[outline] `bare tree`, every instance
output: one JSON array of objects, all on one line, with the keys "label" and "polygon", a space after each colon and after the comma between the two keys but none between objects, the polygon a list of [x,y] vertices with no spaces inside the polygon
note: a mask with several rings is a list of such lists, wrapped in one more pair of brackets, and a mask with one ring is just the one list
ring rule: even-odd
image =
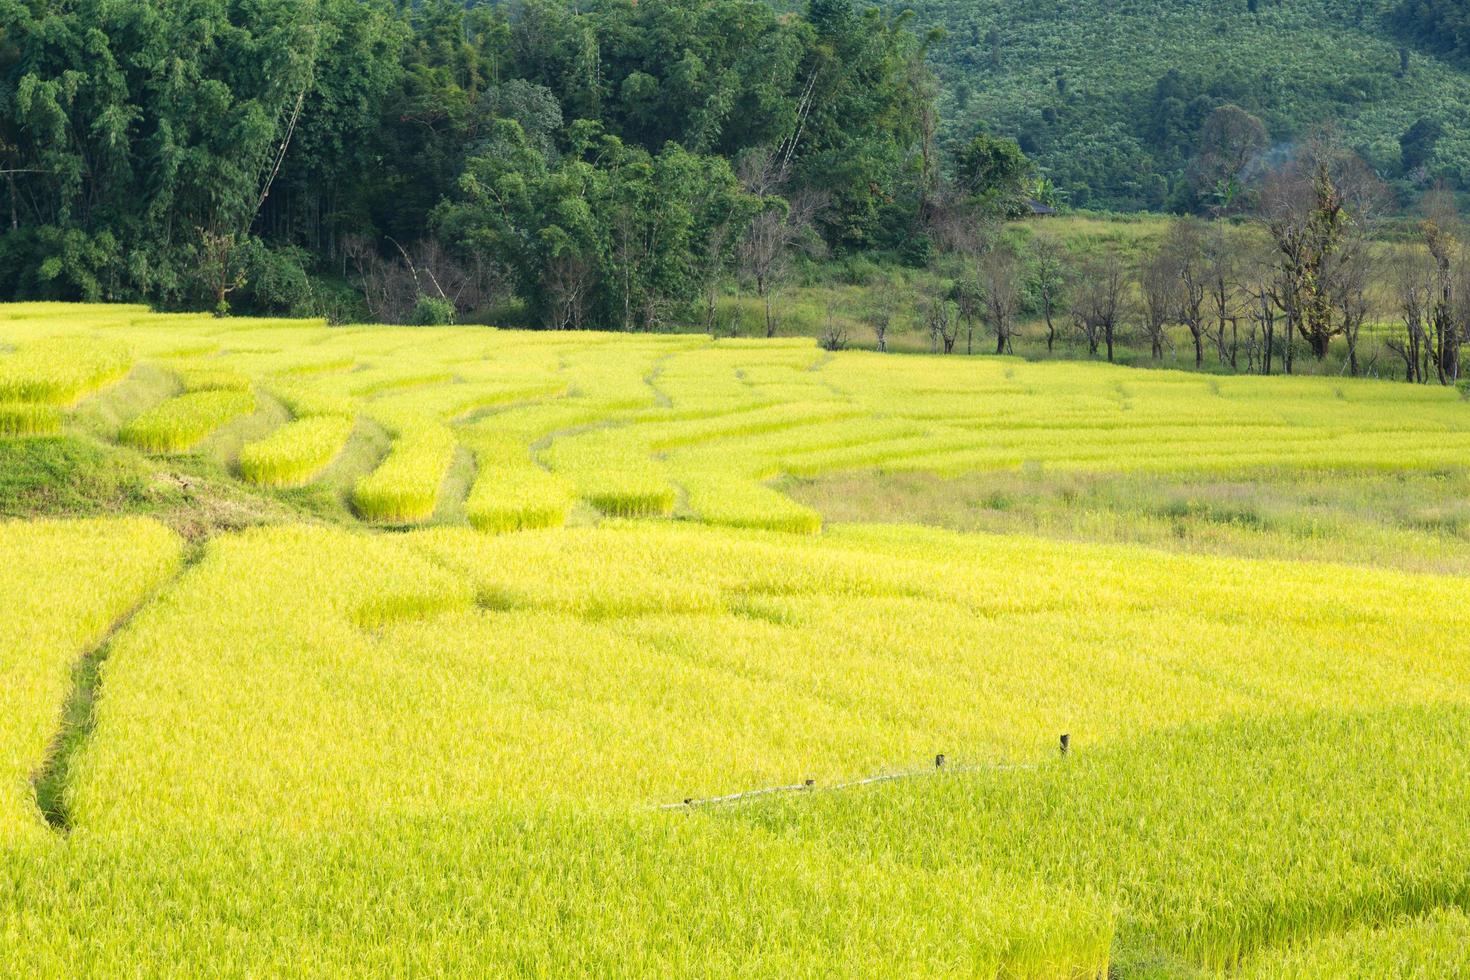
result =
[{"label": "bare tree", "polygon": [[[1248,370],[1255,371],[1258,363],[1261,374],[1268,375],[1272,373],[1276,342],[1279,305],[1277,301],[1278,271],[1274,255],[1257,249],[1248,253],[1241,275],[1241,289],[1245,300],[1246,314],[1251,324],[1250,346],[1248,360]],[[1259,349],[1256,341],[1259,334]]]},{"label": "bare tree", "polygon": [[395,254],[386,259],[373,242],[361,236],[349,235],[343,238],[343,256],[355,269],[369,313],[377,322],[406,323],[422,296],[432,296],[448,301],[460,315],[488,306],[504,289],[504,269],[477,252],[463,261],[452,255],[435,239],[426,239],[406,248],[393,239],[388,239]]},{"label": "bare tree", "polygon": [[1385,345],[1405,362],[1405,381],[1412,383],[1428,381],[1429,361],[1433,349],[1428,322],[1436,294],[1437,269],[1434,261],[1415,250],[1405,250],[1396,258],[1393,275],[1396,302],[1403,329],[1402,337],[1389,338]]},{"label": "bare tree", "polygon": [[967,195],[961,193],[951,186],[944,186],[929,202],[926,226],[931,238],[940,251],[974,257],[984,252],[997,235],[997,222],[993,215],[977,211]]},{"label": "bare tree", "polygon": [[1426,215],[1420,226],[1421,235],[1433,263],[1433,286],[1429,301],[1427,317],[1437,379],[1442,384],[1449,384],[1458,379],[1461,342],[1465,334],[1465,311],[1470,298],[1466,296],[1461,268],[1465,263],[1460,219],[1451,193],[1438,189],[1426,197],[1424,204]]},{"label": "bare tree", "polygon": [[564,249],[548,262],[544,275],[544,285],[552,316],[551,327],[561,330],[569,329],[580,330],[586,326],[587,306],[596,275],[595,267],[578,253],[570,249]]},{"label": "bare tree", "polygon": [[1370,283],[1373,261],[1367,241],[1351,244],[1333,257],[1331,278],[1331,297],[1348,350],[1347,368],[1352,376],[1357,377],[1361,371],[1359,360],[1359,342],[1361,329],[1371,313],[1370,294]]},{"label": "bare tree", "polygon": [[1463,254],[1456,266],[1454,314],[1444,333],[1444,352],[1440,359],[1443,370],[1445,384],[1462,384],[1461,352],[1465,343],[1470,337],[1470,262]]},{"label": "bare tree", "polygon": [[1063,299],[1070,276],[1070,262],[1065,248],[1057,238],[1049,234],[1038,234],[1034,239],[1031,250],[1030,288],[1040,304],[1047,330],[1047,351],[1052,353],[1057,332],[1054,317]]},{"label": "bare tree", "polygon": [[953,301],[960,326],[964,329],[966,337],[966,355],[973,355],[973,340],[975,325],[983,315],[985,299],[982,286],[978,279],[966,276],[955,281],[949,295]]},{"label": "bare tree", "polygon": [[1196,369],[1203,368],[1203,342],[1205,334],[1205,303],[1209,288],[1203,223],[1194,218],[1184,218],[1174,223],[1166,236],[1163,247],[1179,279],[1176,318],[1189,330],[1194,348]]},{"label": "bare tree", "polygon": [[821,241],[815,230],[815,223],[824,205],[824,197],[811,191],[799,191],[788,201],[774,197],[767,198],[764,209],[751,221],[738,251],[739,264],[743,274],[753,283],[763,306],[767,337],[775,336],[778,323],[774,307],[775,297],[789,272],[791,260],[797,251],[818,252]]},{"label": "bare tree", "polygon": [[715,334],[719,292],[722,281],[728,269],[731,247],[732,232],[731,221],[725,220],[716,224],[710,229],[703,258],[698,267],[703,303],[703,330],[708,333]]},{"label": "bare tree", "polygon": [[1167,327],[1173,321],[1180,304],[1179,294],[1181,289],[1179,273],[1172,254],[1166,248],[1158,247],[1144,262],[1139,274],[1144,329],[1150,339],[1151,355],[1155,361],[1162,360],[1167,340]]},{"label": "bare tree", "polygon": [[1237,294],[1237,282],[1239,251],[1230,237],[1225,225],[1213,223],[1204,238],[1204,261],[1211,319],[1205,333],[1213,341],[1220,365],[1229,364],[1232,369],[1238,368],[1238,327],[1240,315]]},{"label": "bare tree", "polygon": [[1122,315],[1129,283],[1125,267],[1120,257],[1115,253],[1110,251],[1092,259],[1083,266],[1073,308],[1074,320],[1088,342],[1089,354],[1096,355],[1100,346],[1105,345],[1109,362],[1113,361],[1119,321]]},{"label": "bare tree", "polygon": [[979,262],[979,283],[983,301],[983,316],[996,338],[996,354],[1012,353],[1012,340],[1020,304],[1019,262],[1014,250],[1008,245],[1000,244],[988,251]]},{"label": "bare tree", "polygon": [[960,322],[953,305],[946,295],[940,293],[931,297],[924,310],[925,322],[930,336],[932,353],[952,354],[958,336]]},{"label": "bare tree", "polygon": [[887,336],[892,324],[894,310],[896,303],[893,290],[880,287],[863,315],[864,322],[873,329],[878,352],[887,352]]},{"label": "bare tree", "polygon": [[826,313],[823,333],[818,340],[818,344],[822,349],[835,352],[846,349],[848,345],[848,331],[846,321],[838,316],[837,303],[829,301],[826,306]]}]

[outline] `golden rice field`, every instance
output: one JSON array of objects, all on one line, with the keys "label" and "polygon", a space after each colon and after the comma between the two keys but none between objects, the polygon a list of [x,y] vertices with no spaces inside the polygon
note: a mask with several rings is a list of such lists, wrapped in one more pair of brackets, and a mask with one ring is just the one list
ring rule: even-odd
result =
[{"label": "golden rice field", "polygon": [[1020,535],[836,521],[785,493],[789,480],[856,472],[1158,474],[1219,481],[1258,471],[1382,478],[1463,471],[1470,443],[1470,404],[1444,390],[1316,378],[1215,378],[1088,365],[821,352],[809,343],[714,341],[706,337],[375,327],[153,314],[137,307],[0,306],[0,441],[88,438],[168,474],[204,465],[295,517],[201,535],[145,515],[0,521],[0,973],[19,976],[944,976],[996,978],[1470,976],[1470,590],[1464,576],[1255,553],[1245,556]]}]

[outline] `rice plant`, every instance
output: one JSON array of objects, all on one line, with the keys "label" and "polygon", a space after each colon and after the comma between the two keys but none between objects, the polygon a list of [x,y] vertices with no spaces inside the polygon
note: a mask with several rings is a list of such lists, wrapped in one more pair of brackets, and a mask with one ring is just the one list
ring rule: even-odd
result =
[{"label": "rice plant", "polygon": [[807,534],[817,534],[822,529],[822,517],[816,511],[798,504],[787,497],[746,477],[732,476],[721,472],[697,471],[679,471],[679,479],[686,493],[689,508],[699,519],[710,524]]},{"label": "rice plant", "polygon": [[[0,401],[66,401],[87,393],[137,359],[177,372],[188,388],[237,389],[256,383],[279,398],[297,418],[326,415],[418,418],[451,430],[485,428],[518,439],[527,454],[571,484],[574,495],[611,516],[688,516],[719,523],[810,531],[814,515],[769,488],[783,476],[811,477],[862,469],[954,475],[1043,467],[1051,471],[1229,474],[1265,468],[1433,471],[1459,465],[1470,445],[1470,419],[1453,393],[1435,388],[1314,378],[1204,377],[1169,371],[1139,372],[1092,364],[1034,364],[991,358],[888,358],[857,351],[826,355],[808,341],[728,342],[693,336],[554,335],[454,328],[427,332],[363,326],[330,330],[317,322],[213,318],[91,306],[66,319],[43,305],[14,307],[0,335],[15,351],[0,356],[0,373],[15,389]],[[505,514],[519,513],[553,485],[527,467],[504,483]],[[482,524],[515,526],[517,520],[481,505]],[[555,506],[530,522],[554,521]],[[423,513],[423,491],[408,512]],[[486,483],[476,502],[485,506],[491,485]]]},{"label": "rice plant", "polygon": [[676,503],[676,490],[660,467],[649,458],[645,449],[635,440],[627,439],[628,433],[617,430],[596,429],[555,440],[541,456],[552,471],[563,475],[572,483],[580,497],[605,514],[623,517],[655,516],[671,513]]},{"label": "rice plant", "polygon": [[466,503],[466,516],[472,526],[481,531],[502,532],[562,526],[572,502],[572,492],[566,480],[539,467],[530,458],[527,447],[515,438],[470,429],[467,433],[468,444],[474,453],[477,472]]},{"label": "rice plant", "polygon": [[236,418],[254,412],[256,404],[254,394],[248,391],[210,390],[180,395],[133,419],[120,430],[119,437],[122,442],[148,452],[161,453],[183,452],[192,448],[221,426]]},{"label": "rice plant", "polygon": [[352,398],[323,391],[319,388],[297,383],[272,382],[269,386],[270,393],[285,405],[295,418],[330,416],[352,417],[358,413],[358,405]]},{"label": "rice plant", "polygon": [[14,352],[0,355],[0,401],[37,402],[61,406],[71,405],[81,397],[123,377],[132,367],[132,356],[127,346],[119,341],[91,336],[62,335],[41,337],[24,342]]},{"label": "rice plant", "polygon": [[0,402],[0,437],[32,436],[51,435],[60,431],[62,422],[61,412],[56,406],[38,403],[22,402]]},{"label": "rice plant", "polygon": [[1415,915],[1396,916],[1384,923],[1368,922],[1339,933],[1310,937],[1281,948],[1264,951],[1249,958],[1240,975],[1251,980],[1311,980],[1332,976],[1368,976],[1390,978],[1464,977],[1470,974],[1470,917],[1461,908],[1443,907]]},{"label": "rice plant", "polygon": [[263,440],[246,445],[241,451],[239,461],[240,474],[249,482],[272,486],[292,486],[308,483],[340,453],[355,427],[355,420],[349,417],[324,415],[300,419],[287,424]]},{"label": "rice plant", "polygon": [[173,367],[172,372],[178,379],[183,392],[218,391],[248,391],[252,386],[252,381],[249,375],[231,368],[218,366],[205,362],[191,362]]},{"label": "rice plant", "polygon": [[432,515],[438,502],[441,487],[457,448],[456,436],[447,428],[428,419],[410,419],[393,422],[394,440],[387,458],[370,474],[357,482],[352,495],[354,507],[363,519],[379,523],[404,524],[420,522]]}]

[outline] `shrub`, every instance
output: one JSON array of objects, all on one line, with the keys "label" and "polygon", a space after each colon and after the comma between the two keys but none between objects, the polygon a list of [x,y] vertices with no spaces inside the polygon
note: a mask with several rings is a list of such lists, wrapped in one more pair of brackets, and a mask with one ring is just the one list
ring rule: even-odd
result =
[{"label": "shrub", "polygon": [[454,324],[456,317],[454,305],[447,299],[421,295],[412,311],[409,322],[416,326],[438,326]]}]

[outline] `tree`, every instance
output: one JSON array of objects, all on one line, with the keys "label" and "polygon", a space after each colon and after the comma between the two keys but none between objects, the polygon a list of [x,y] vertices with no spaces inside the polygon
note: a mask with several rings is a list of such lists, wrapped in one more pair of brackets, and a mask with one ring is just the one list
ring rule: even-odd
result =
[{"label": "tree", "polygon": [[1073,319],[1088,342],[1089,353],[1095,357],[1100,346],[1105,345],[1108,362],[1114,361],[1117,329],[1126,299],[1128,279],[1123,261],[1115,252],[1109,251],[1088,260],[1083,267],[1073,306]]},{"label": "tree", "polygon": [[[677,310],[690,309],[705,289],[707,278],[726,261],[728,240],[743,232],[761,203],[742,192],[725,160],[690,153],[674,143],[655,156],[605,133],[594,123],[582,121],[570,128],[568,149],[554,165],[540,154],[516,121],[497,120],[484,152],[469,160],[458,200],[437,210],[436,228],[470,255],[502,259],[511,270],[517,289],[541,324],[560,328],[596,325],[621,329],[657,329]],[[783,257],[781,249],[762,256],[757,268],[762,296],[768,296]],[[768,202],[764,230],[782,228],[790,220],[784,201]]]},{"label": "tree", "polygon": [[1165,237],[1162,249],[1168,256],[1168,264],[1175,270],[1179,280],[1179,289],[1176,294],[1177,308],[1176,317],[1189,331],[1193,344],[1196,370],[1203,368],[1203,342],[1205,335],[1205,303],[1209,290],[1206,252],[1204,243],[1205,231],[1202,222],[1194,218],[1184,218],[1174,223]]},{"label": "tree", "polygon": [[11,217],[25,254],[6,292],[59,297],[112,298],[137,297],[215,305],[241,287],[239,252],[254,246],[252,229],[291,145],[336,17],[352,16],[344,3],[264,0],[243,13],[219,0],[203,0],[186,6],[102,3],[9,5],[0,10],[0,34],[10,40],[0,58],[5,80],[0,86],[0,141],[4,144]]},{"label": "tree", "polygon": [[214,300],[214,311],[217,316],[224,316],[229,312],[228,296],[243,286],[247,278],[238,242],[234,234],[218,232],[208,229],[198,229],[199,241],[195,275]]},{"label": "tree", "polygon": [[1214,343],[1219,363],[1223,366],[1227,364],[1233,369],[1238,368],[1238,327],[1240,311],[1237,304],[1237,283],[1239,251],[1225,227],[1217,223],[1209,226],[1203,240],[1204,271],[1213,328],[1206,328],[1206,333]]},{"label": "tree", "polygon": [[849,336],[846,319],[840,317],[836,302],[830,301],[826,305],[823,331],[818,340],[818,345],[821,349],[832,352],[844,350],[848,347]]},{"label": "tree", "polygon": [[1355,377],[1360,374],[1359,343],[1361,328],[1371,314],[1370,287],[1372,272],[1372,254],[1364,243],[1359,247],[1345,250],[1336,257],[1331,281],[1333,285],[1332,299],[1336,308],[1348,353],[1348,368],[1350,375]]},{"label": "tree", "polygon": [[1052,354],[1057,330],[1054,317],[1064,300],[1071,273],[1070,260],[1064,247],[1058,239],[1045,233],[1039,233],[1032,242],[1029,287],[1041,309],[1047,330],[1047,351]]},{"label": "tree", "polygon": [[759,212],[750,223],[738,251],[741,273],[753,284],[762,303],[767,337],[775,337],[778,322],[774,309],[774,298],[789,271],[791,259],[797,251],[816,252],[822,247],[814,227],[823,207],[823,198],[814,192],[800,191],[790,201],[772,196],[764,198]]},{"label": "tree", "polygon": [[1144,261],[1138,275],[1142,301],[1143,325],[1150,341],[1151,355],[1154,360],[1162,360],[1167,337],[1167,329],[1180,307],[1179,291],[1181,287],[1179,270],[1176,266],[1174,256],[1163,246],[1156,248]]},{"label": "tree", "polygon": [[965,276],[955,281],[950,294],[959,322],[963,326],[966,336],[966,355],[973,355],[973,338],[976,322],[984,316],[985,302],[986,298],[983,285],[978,277]]},{"label": "tree", "polygon": [[1190,174],[1196,193],[1201,199],[1212,201],[1215,211],[1222,213],[1232,211],[1241,200],[1249,174],[1269,144],[1269,135],[1265,124],[1258,118],[1236,105],[1226,104],[1215,109],[1206,118],[1199,135],[1198,147],[1190,168]]},{"label": "tree", "polygon": [[1019,263],[1015,252],[1008,244],[1000,244],[988,251],[981,259],[978,266],[980,291],[983,297],[983,316],[996,338],[996,354],[1012,353],[1012,341],[1021,296]]},{"label": "tree", "polygon": [[974,136],[958,153],[955,167],[957,185],[973,204],[982,211],[1007,217],[1018,217],[1025,213],[1030,182],[1034,174],[1034,167],[1014,140],[996,137],[982,131]]},{"label": "tree", "polygon": [[1464,265],[1461,224],[1452,193],[1441,189],[1425,198],[1424,205],[1425,216],[1419,227],[1422,239],[1432,262],[1433,274],[1427,309],[1429,337],[1436,376],[1440,384],[1451,384],[1459,378],[1460,347],[1465,334],[1467,321],[1463,313],[1470,298],[1466,295],[1461,272]]},{"label": "tree", "polygon": [[923,310],[924,321],[930,337],[932,353],[952,354],[958,335],[960,322],[953,304],[943,291],[932,294],[926,303]]},{"label": "tree", "polygon": [[1405,379],[1409,384],[1427,380],[1428,370],[1427,357],[1430,346],[1427,325],[1427,312],[1434,294],[1434,271],[1432,261],[1415,251],[1404,251],[1397,256],[1394,265],[1393,284],[1397,309],[1404,331],[1401,337],[1390,337],[1384,345],[1404,361]]},{"label": "tree", "polygon": [[878,289],[863,314],[863,319],[874,331],[876,347],[880,353],[887,353],[887,335],[891,327],[895,303],[894,291],[886,289]]},{"label": "tree", "polygon": [[1360,248],[1385,204],[1386,190],[1358,156],[1339,147],[1328,134],[1315,136],[1266,181],[1260,207],[1261,221],[1277,252],[1284,280],[1280,291],[1289,325],[1294,326],[1318,361],[1326,357],[1332,340],[1345,330],[1335,298],[1333,274],[1352,268],[1340,260],[1340,253]]},{"label": "tree", "polygon": [[[836,246],[861,249],[914,243],[940,181],[936,87],[925,56],[934,36],[913,33],[909,17],[822,0],[803,18],[752,0],[661,0],[657,3],[467,3],[462,0],[197,0],[173,4],[77,2],[0,3],[0,218],[10,228],[0,249],[0,290],[10,296],[144,300],[175,305],[295,308],[304,277],[345,278],[356,268],[373,305],[397,310],[401,282],[413,279],[395,242],[414,255],[432,242],[465,270],[501,263],[531,322],[651,329],[687,312],[731,266],[750,218],[807,197],[827,202],[812,227]],[[769,187],[743,194],[730,177],[742,156],[769,158]]]},{"label": "tree", "polygon": [[[1254,370],[1258,359],[1260,374],[1271,375],[1275,356],[1277,316],[1280,307],[1277,297],[1279,272],[1274,253],[1255,248],[1246,253],[1241,280],[1241,288],[1246,301],[1246,311],[1252,327],[1248,368]],[[1258,331],[1260,339],[1259,355],[1254,341]],[[1291,340],[1288,332],[1286,339]]]},{"label": "tree", "polygon": [[1438,121],[1422,116],[1399,138],[1401,153],[1401,167],[1404,174],[1411,177],[1426,173],[1429,164],[1439,141],[1443,136],[1444,128]]}]

